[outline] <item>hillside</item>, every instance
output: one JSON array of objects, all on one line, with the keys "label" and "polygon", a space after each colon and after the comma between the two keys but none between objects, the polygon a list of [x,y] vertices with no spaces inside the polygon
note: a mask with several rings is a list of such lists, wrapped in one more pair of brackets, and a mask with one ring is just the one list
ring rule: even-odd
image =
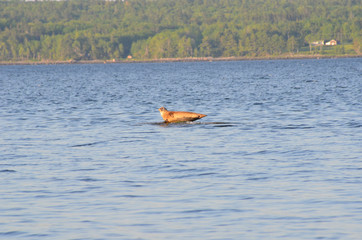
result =
[{"label": "hillside", "polygon": [[[362,0],[187,0],[152,0],[100,1],[71,1],[45,1],[39,2],[5,1],[0,2],[0,61],[46,61],[123,59],[130,55],[135,59],[183,58],[192,57],[256,57],[288,55],[308,55],[315,54],[328,55],[361,54],[362,36]],[[338,46],[313,46],[315,41],[337,40]]]}]

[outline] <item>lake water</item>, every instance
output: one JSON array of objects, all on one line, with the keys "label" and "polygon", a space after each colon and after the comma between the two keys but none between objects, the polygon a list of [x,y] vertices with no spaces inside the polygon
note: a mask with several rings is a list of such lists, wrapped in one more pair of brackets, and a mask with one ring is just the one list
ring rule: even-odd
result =
[{"label": "lake water", "polygon": [[[0,66],[0,239],[255,239],[361,239],[362,233],[362,58],[349,59],[297,60],[173,63],[108,64],[90,65]],[[170,110],[199,112],[209,116],[193,123],[163,124],[158,110],[162,105]]]}]

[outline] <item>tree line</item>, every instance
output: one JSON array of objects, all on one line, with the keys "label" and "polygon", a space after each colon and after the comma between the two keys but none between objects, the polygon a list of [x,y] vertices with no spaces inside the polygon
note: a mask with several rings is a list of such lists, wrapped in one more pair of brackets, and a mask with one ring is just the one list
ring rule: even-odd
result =
[{"label": "tree line", "polygon": [[[70,0],[66,1],[40,1],[36,2],[14,1],[0,1],[0,61],[33,60],[69,60],[122,59],[130,55],[134,58],[144,59],[198,57],[265,56],[276,56],[287,53],[293,54],[305,51],[320,51],[320,48],[310,48],[312,41],[335,39],[344,46],[349,45],[353,53],[360,54],[362,42],[362,0],[194,0],[147,0],[85,1]],[[343,49],[335,54],[345,53]]]}]

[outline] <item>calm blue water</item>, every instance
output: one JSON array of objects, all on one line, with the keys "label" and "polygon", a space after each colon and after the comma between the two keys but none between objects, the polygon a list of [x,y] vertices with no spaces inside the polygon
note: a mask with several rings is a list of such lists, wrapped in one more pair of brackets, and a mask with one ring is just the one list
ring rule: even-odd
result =
[{"label": "calm blue water", "polygon": [[[0,66],[0,239],[289,239],[361,239],[362,231],[362,58],[351,59],[250,61],[228,62],[172,63],[30,66]],[[157,109],[162,106],[173,110],[198,112],[209,115],[194,123],[164,125]]]}]

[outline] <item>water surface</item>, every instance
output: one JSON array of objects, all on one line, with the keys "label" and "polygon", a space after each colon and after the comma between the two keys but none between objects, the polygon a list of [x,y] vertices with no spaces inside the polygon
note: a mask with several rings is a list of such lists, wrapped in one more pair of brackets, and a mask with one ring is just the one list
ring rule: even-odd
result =
[{"label": "water surface", "polygon": [[[176,63],[16,66],[0,66],[0,238],[7,239],[360,239],[362,232],[362,60],[357,59],[294,60]],[[162,106],[174,110],[198,112],[209,115],[194,123],[164,124],[157,109]]]}]

